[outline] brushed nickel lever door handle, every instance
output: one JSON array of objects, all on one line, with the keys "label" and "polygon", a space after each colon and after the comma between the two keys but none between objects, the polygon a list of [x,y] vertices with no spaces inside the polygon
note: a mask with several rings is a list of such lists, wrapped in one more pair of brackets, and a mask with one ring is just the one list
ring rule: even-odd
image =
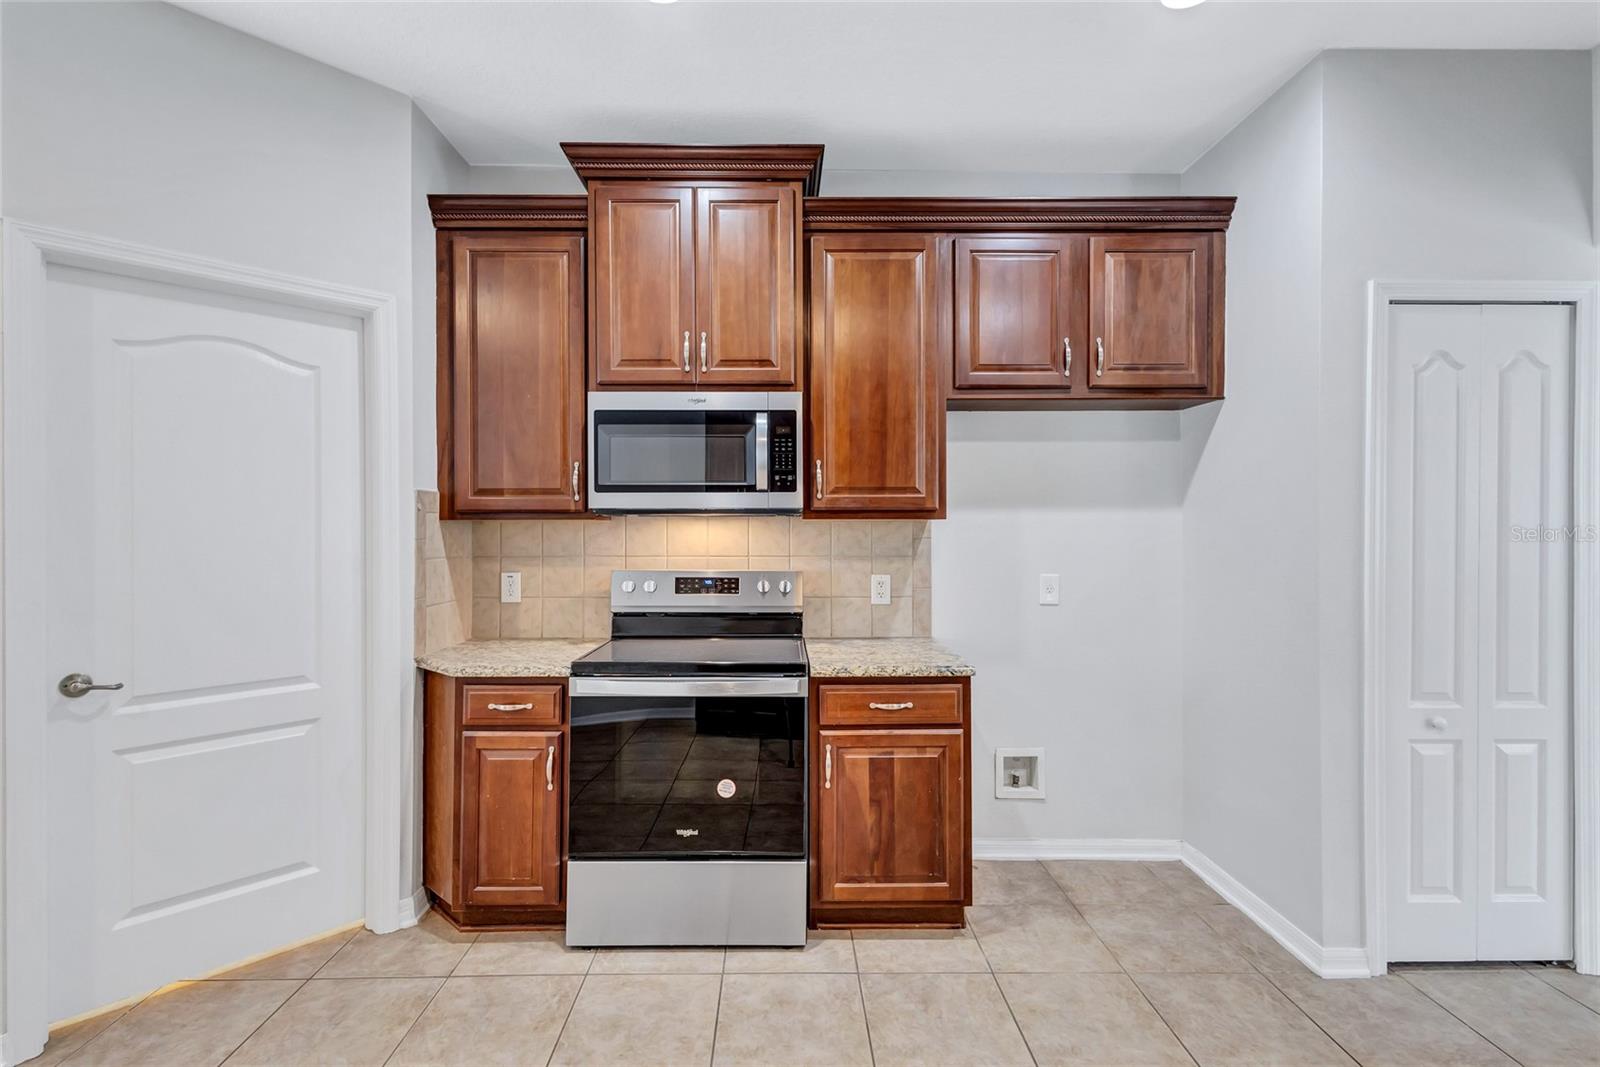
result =
[{"label": "brushed nickel lever door handle", "polygon": [[124,683],[96,684],[89,674],[78,672],[65,675],[58,683],[57,689],[63,696],[74,699],[79,698],[92,691],[114,691],[124,689]]}]

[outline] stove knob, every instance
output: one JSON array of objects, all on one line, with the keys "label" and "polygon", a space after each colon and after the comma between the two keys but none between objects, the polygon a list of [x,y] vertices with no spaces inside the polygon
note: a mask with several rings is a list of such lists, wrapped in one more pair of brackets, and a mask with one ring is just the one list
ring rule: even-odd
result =
[{"label": "stove knob", "polygon": [[621,590],[625,593],[630,594],[634,592],[637,584],[631,579],[626,579],[621,584]]},{"label": "stove knob", "polygon": [[757,582],[756,586],[757,592],[763,595],[768,593],[771,587],[769,581],[765,579],[762,579]]},{"label": "stove knob", "polygon": [[646,580],[643,584],[643,591],[648,594],[653,594],[656,590],[656,582],[653,580]]},{"label": "stove knob", "polygon": [[787,580],[784,580],[779,582],[779,590],[782,595],[787,596],[793,591],[793,584]]}]

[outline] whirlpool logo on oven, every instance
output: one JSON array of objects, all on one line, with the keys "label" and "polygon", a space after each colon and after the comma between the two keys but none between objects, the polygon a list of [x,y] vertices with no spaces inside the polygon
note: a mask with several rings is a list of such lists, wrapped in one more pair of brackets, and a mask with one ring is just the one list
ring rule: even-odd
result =
[{"label": "whirlpool logo on oven", "polygon": [[688,838],[698,836],[700,831],[696,828],[679,828],[675,830],[676,835],[682,838]]}]

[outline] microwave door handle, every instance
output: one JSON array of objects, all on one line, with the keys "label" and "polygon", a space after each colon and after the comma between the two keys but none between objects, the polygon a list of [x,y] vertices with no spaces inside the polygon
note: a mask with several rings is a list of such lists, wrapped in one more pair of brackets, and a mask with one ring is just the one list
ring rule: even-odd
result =
[{"label": "microwave door handle", "polygon": [[769,486],[769,413],[764,410],[755,414],[755,483],[754,487],[756,491],[767,491]]}]

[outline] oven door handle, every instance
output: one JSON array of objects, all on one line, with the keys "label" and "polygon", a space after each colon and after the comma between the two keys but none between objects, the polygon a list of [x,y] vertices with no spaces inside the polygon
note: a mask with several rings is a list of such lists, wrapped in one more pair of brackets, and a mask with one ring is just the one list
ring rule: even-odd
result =
[{"label": "oven door handle", "polygon": [[589,696],[689,697],[708,696],[747,697],[776,696],[801,697],[806,695],[807,678],[793,676],[759,677],[585,677],[570,678],[570,693],[575,698]]}]

